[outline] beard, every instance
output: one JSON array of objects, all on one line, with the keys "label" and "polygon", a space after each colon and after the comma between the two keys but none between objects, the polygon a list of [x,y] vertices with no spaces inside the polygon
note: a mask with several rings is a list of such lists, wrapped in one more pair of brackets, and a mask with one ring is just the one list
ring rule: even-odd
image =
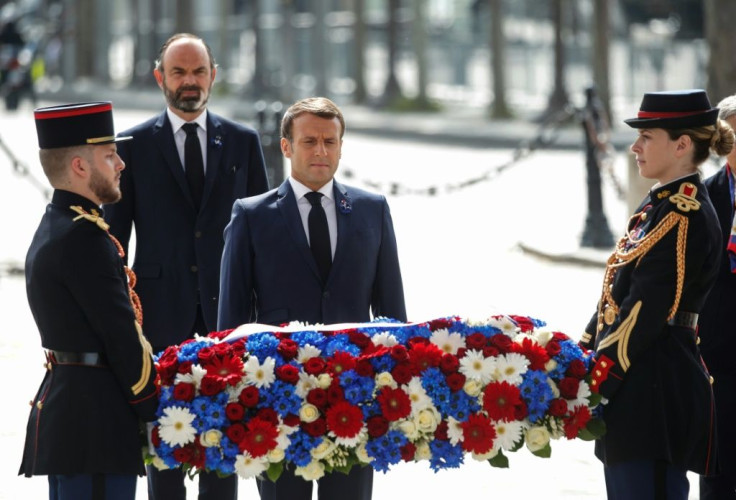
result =
[{"label": "beard", "polygon": [[108,180],[104,176],[100,174],[96,168],[92,168],[90,176],[89,185],[90,189],[100,201],[103,204],[116,203],[121,199],[122,195],[119,186],[116,182]]},{"label": "beard", "polygon": [[[165,98],[168,105],[173,108],[185,112],[197,112],[204,108],[208,101],[210,89],[205,90],[196,85],[183,85],[175,90],[170,89],[166,84],[166,80],[164,77],[163,82],[163,89]],[[196,97],[187,96],[183,98],[182,93],[196,90],[197,94]]]}]

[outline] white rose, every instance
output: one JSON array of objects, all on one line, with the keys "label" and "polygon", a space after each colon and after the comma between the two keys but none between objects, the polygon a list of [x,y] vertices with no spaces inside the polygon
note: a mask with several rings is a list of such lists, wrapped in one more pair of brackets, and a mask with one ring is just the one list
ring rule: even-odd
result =
[{"label": "white rose", "polygon": [[318,386],[323,389],[327,389],[331,384],[332,380],[332,376],[327,373],[323,373],[318,376]]},{"label": "white rose", "polygon": [[152,464],[156,469],[161,470],[165,470],[169,469],[169,468],[162,459],[158,456],[154,456],[153,459]]},{"label": "white rose", "polygon": [[553,338],[553,333],[550,331],[541,331],[536,334],[536,339],[539,344],[543,347],[546,347],[547,343]]},{"label": "white rose", "polygon": [[300,466],[296,467],[294,474],[297,476],[301,476],[303,479],[308,481],[312,480],[316,480],[324,476],[324,465],[318,461],[312,460],[308,465],[304,466]]},{"label": "white rose", "polygon": [[218,446],[220,443],[222,435],[221,431],[215,429],[211,429],[204,432],[200,435],[200,444],[205,447],[209,447]]},{"label": "white rose", "polygon": [[529,450],[533,452],[540,450],[546,446],[547,446],[550,440],[550,435],[546,427],[531,427],[526,434],[526,445]]},{"label": "white rose", "polygon": [[356,448],[355,453],[357,458],[361,463],[366,464],[371,463],[374,459],[367,453],[366,444],[362,443]]},{"label": "white rose", "polygon": [[324,459],[330,455],[336,447],[335,443],[329,439],[324,438],[319,445],[311,450],[312,457],[318,460]]},{"label": "white rose", "polygon": [[404,420],[397,425],[401,431],[408,439],[413,440],[419,438],[419,431],[416,424],[411,420]]},{"label": "white rose", "polygon": [[494,447],[495,448],[491,448],[488,452],[482,454],[478,454],[474,452],[472,453],[471,454],[472,458],[478,461],[486,461],[491,459],[495,457],[498,453],[498,449]]},{"label": "white rose", "polygon": [[415,460],[429,460],[432,456],[431,450],[428,443],[426,441],[422,441],[416,444]]},{"label": "white rose", "polygon": [[481,381],[473,379],[467,379],[463,389],[468,395],[472,397],[476,397],[480,395],[482,389],[482,385]]},{"label": "white rose", "polygon": [[551,372],[552,371],[556,368],[558,364],[556,360],[552,359],[551,359],[545,363],[544,367],[547,372]]},{"label": "white rose", "polygon": [[318,419],[320,415],[320,412],[318,408],[312,404],[306,402],[300,409],[299,414],[300,420],[306,423],[312,422]]},{"label": "white rose", "polygon": [[277,447],[270,450],[267,455],[267,458],[270,463],[278,463],[285,459],[285,452],[280,448]]},{"label": "white rose", "polygon": [[420,431],[426,433],[433,433],[436,429],[438,425],[438,416],[434,409],[425,409],[420,411],[416,419],[416,423]]},{"label": "white rose", "polygon": [[380,372],[376,377],[376,384],[377,388],[388,387],[396,388],[397,384],[394,379],[390,372]]}]

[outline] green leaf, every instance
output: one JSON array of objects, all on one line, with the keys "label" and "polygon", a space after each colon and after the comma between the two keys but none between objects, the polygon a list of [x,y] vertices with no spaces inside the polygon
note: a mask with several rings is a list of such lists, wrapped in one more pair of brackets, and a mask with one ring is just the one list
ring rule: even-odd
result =
[{"label": "green leaf", "polygon": [[591,393],[591,394],[588,398],[590,407],[594,407],[600,404],[602,400],[602,396],[598,393]]},{"label": "green leaf", "polygon": [[585,428],[581,429],[578,435],[579,439],[587,441],[591,441],[599,438],[603,436],[606,432],[606,427],[605,423],[602,419],[598,418],[592,418],[587,424]]},{"label": "green leaf", "polygon": [[544,447],[538,450],[531,452],[536,456],[542,458],[550,458],[552,450],[549,442],[548,444]]},{"label": "green leaf", "polygon": [[274,482],[278,479],[283,472],[283,462],[279,462],[277,463],[271,463],[268,468],[266,472],[268,479]]},{"label": "green leaf", "polygon": [[507,457],[499,449],[499,453],[494,457],[488,460],[489,464],[494,467],[501,468],[509,468],[509,462]]},{"label": "green leaf", "polygon": [[352,464],[348,463],[348,464],[334,468],[334,470],[342,473],[347,475],[350,471],[352,467]]}]

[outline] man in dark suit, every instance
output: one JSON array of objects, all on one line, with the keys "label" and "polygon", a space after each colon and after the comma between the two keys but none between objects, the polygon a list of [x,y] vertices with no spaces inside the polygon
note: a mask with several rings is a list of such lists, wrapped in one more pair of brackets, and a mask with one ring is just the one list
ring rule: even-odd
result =
[{"label": "man in dark suit", "polygon": [[[199,38],[190,34],[176,34],[163,45],[153,73],[166,98],[167,108],[163,113],[125,132],[135,138],[131,146],[120,148],[120,155],[128,166],[121,179],[122,201],[108,208],[111,230],[127,249],[133,223],[135,227],[135,258],[133,267],[138,277],[137,290],[146,313],[146,334],[156,353],[197,334],[204,335],[216,329],[218,302],[219,268],[223,243],[223,234],[234,200],[267,191],[268,184],[260,142],[256,132],[208,111],[206,105],[216,73],[216,66],[208,46]],[[179,470],[159,471],[149,467],[149,498],[183,500],[186,494],[183,473]],[[220,480],[215,474],[202,473],[199,480],[199,499],[234,500],[237,495],[237,481],[235,476]]]},{"label": "man in dark suit", "polygon": [[[716,282],[710,292],[699,319],[698,333],[701,340],[700,349],[704,360],[714,380],[713,389],[716,406],[717,432],[717,475],[700,477],[700,500],[736,500],[736,430],[733,423],[736,419],[736,369],[731,355],[736,349],[736,337],[733,333],[736,321],[736,233],[731,233],[734,226],[734,197],[736,166],[736,148],[727,157],[727,164],[704,182],[718,217],[724,246]],[[718,105],[720,118],[736,129],[736,94],[722,100]]]},{"label": "man in dark suit", "polygon": [[[338,183],[333,178],[340,160],[344,123],[342,112],[327,98],[310,98],[295,103],[285,112],[281,128],[281,150],[291,163],[291,176],[280,187],[260,196],[239,200],[234,204],[231,221],[225,232],[225,246],[222,262],[218,329],[225,329],[252,322],[274,325],[296,321],[312,323],[368,322],[372,315],[407,321],[396,242],[389,207],[384,197]],[[344,499],[369,500],[372,493],[372,468],[356,468],[347,475],[333,472],[319,480],[319,500]],[[295,476],[292,469],[286,469],[276,483],[260,479],[258,485],[262,500],[311,500],[312,483]]]},{"label": "man in dark suit", "polygon": [[25,269],[28,300],[46,352],[46,373],[40,389],[32,402],[20,475],[48,475],[50,500],[134,500],[137,477],[145,472],[141,451],[145,440],[141,431],[141,421],[154,421],[158,403],[154,381],[156,375],[150,346],[142,335],[140,311],[128,281],[118,246],[107,230],[100,207],[104,203],[114,203],[120,198],[119,177],[125,166],[116,152],[116,143],[131,137],[114,137],[112,107],[108,101],[41,108],[34,111],[43,170],[55,190],[27,254]]}]

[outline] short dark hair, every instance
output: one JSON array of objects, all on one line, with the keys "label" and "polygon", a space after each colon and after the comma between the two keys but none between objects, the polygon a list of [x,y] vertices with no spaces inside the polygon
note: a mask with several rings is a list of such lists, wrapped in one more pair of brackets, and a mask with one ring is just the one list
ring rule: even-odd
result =
[{"label": "short dark hair", "polygon": [[309,97],[296,102],[287,109],[283,117],[281,124],[281,137],[286,139],[292,142],[292,127],[294,119],[305,113],[313,114],[322,118],[330,119],[337,118],[341,125],[340,138],[342,139],[345,129],[345,122],[341,111],[336,104],[329,99],[324,97]]},{"label": "short dark hair", "polygon": [[210,63],[210,69],[213,70],[216,66],[216,62],[209,46],[202,38],[190,33],[177,33],[165,41],[160,50],[158,57],[155,62],[154,68],[159,71],[163,71],[163,59],[166,51],[173,42],[182,39],[190,39],[201,42],[205,47]]}]

